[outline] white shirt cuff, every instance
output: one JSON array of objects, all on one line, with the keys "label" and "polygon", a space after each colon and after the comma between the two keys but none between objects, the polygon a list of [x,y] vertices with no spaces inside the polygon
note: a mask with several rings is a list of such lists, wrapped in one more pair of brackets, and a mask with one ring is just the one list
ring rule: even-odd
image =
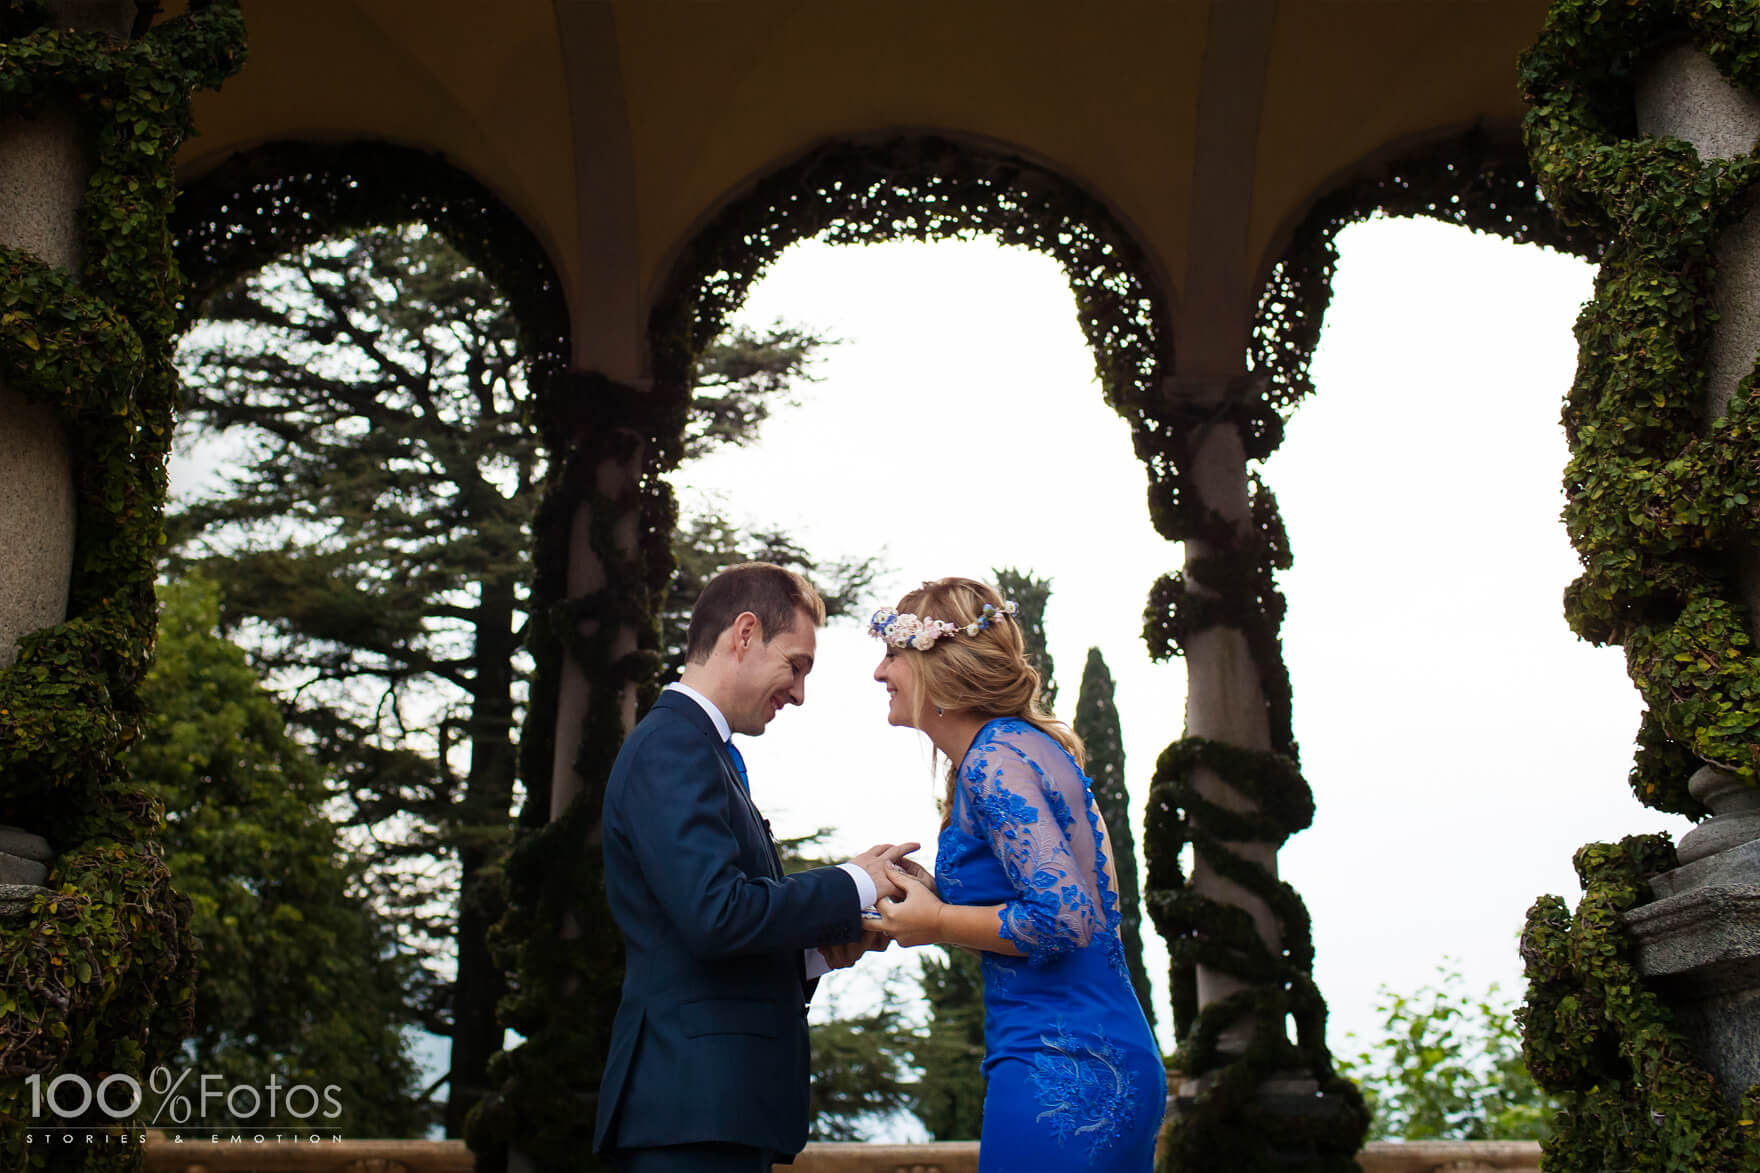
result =
[{"label": "white shirt cuff", "polygon": [[852,877],[857,886],[860,906],[865,909],[873,908],[878,895],[876,886],[872,878],[864,868],[850,861],[837,865]]},{"label": "white shirt cuff", "polygon": [[810,981],[823,975],[831,970],[829,964],[819,950],[815,948],[804,949],[805,978]]}]

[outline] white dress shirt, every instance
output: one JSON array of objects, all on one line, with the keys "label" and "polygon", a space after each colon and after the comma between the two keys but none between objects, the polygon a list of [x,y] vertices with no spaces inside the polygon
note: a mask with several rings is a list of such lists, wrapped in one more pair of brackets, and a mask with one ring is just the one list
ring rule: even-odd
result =
[{"label": "white dress shirt", "polygon": [[[688,697],[701,707],[711,720],[722,741],[731,744],[731,728],[725,717],[714,703],[699,691],[681,682],[674,682],[665,686],[666,690],[675,690]],[[872,877],[860,866],[850,862],[836,865],[851,876],[857,887],[859,902],[864,909],[874,907],[878,893]],[[818,949],[810,948],[804,950],[806,977],[810,980],[828,972],[830,967]]]}]

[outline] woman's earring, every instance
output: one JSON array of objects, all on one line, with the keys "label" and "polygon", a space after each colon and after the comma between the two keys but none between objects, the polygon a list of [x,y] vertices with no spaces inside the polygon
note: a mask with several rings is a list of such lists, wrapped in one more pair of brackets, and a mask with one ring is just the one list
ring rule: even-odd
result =
[{"label": "woman's earring", "polygon": [[936,710],[938,716],[944,715],[942,707],[938,706]]}]

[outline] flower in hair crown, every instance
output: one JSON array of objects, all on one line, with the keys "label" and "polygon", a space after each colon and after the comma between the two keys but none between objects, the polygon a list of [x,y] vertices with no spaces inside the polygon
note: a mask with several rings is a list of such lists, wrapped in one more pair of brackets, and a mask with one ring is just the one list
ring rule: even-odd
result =
[{"label": "flower in hair crown", "polygon": [[961,626],[939,619],[923,618],[911,613],[901,613],[891,608],[883,608],[875,612],[869,623],[869,634],[894,647],[929,651],[939,639],[960,635],[974,636],[1005,617],[1013,617],[1019,609],[1014,601],[1006,601],[999,607],[986,603],[976,620]]}]

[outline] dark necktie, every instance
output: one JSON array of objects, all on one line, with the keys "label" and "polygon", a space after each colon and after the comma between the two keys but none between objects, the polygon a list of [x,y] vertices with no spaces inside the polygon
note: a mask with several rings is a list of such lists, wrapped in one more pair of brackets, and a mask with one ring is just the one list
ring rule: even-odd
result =
[{"label": "dark necktie", "polygon": [[746,765],[740,752],[734,744],[729,739],[726,745],[739,776],[742,785],[749,795],[749,778]]}]

